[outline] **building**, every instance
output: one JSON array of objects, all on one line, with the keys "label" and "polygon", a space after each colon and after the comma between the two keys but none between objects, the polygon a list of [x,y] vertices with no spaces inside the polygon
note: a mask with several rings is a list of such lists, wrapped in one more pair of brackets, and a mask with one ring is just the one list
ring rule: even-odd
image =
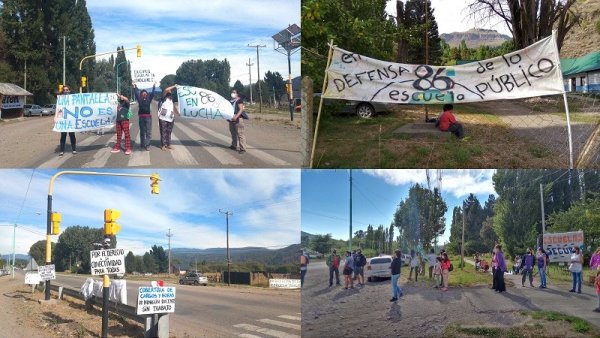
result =
[{"label": "building", "polygon": [[26,96],[33,96],[33,94],[16,85],[8,83],[0,83],[0,119],[14,118],[23,117],[23,110]]},{"label": "building", "polygon": [[581,92],[585,93],[590,92],[600,92],[600,51],[597,51],[578,58],[566,59],[561,59],[561,69],[562,69],[564,85],[567,92]]}]

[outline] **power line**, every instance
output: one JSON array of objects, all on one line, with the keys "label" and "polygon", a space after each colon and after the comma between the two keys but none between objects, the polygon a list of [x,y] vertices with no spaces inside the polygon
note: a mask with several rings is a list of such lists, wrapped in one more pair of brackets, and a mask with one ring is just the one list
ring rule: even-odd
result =
[{"label": "power line", "polygon": [[248,44],[248,47],[252,48],[256,48],[257,58],[257,64],[258,84],[258,92],[260,100],[259,111],[259,113],[262,113],[262,103],[263,105],[262,99],[262,95],[260,82],[261,78],[260,71],[260,63],[259,52],[259,48],[264,48],[267,46],[265,45],[257,45],[259,44],[254,45]]}]

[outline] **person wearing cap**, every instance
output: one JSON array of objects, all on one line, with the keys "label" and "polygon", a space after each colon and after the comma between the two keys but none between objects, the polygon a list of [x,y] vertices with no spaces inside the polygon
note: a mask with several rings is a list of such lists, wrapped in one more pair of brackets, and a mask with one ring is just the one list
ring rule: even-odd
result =
[{"label": "person wearing cap", "polygon": [[[60,151],[59,155],[61,158],[64,154],[64,152],[66,144],[66,140],[67,134],[69,135],[72,153],[73,155],[77,154],[76,147],[76,139],[75,132],[61,132],[60,143]],[[59,94],[64,95],[68,95],[72,92],[70,92],[70,88],[68,86],[64,86],[62,92]],[[59,117],[57,113],[55,120]]]},{"label": "person wearing cap", "polygon": [[303,287],[303,286],[305,275],[307,271],[307,266],[309,263],[309,258],[307,254],[305,249],[303,249],[299,252],[301,253],[300,260],[301,283],[301,287]]},{"label": "person wearing cap", "polygon": [[391,270],[391,275],[392,297],[389,302],[394,302],[398,300],[399,297],[402,297],[403,293],[398,283],[400,276],[402,263],[401,258],[401,253],[400,249],[396,249],[390,268]]},{"label": "person wearing cap", "polygon": [[355,268],[354,271],[356,279],[357,277],[358,283],[356,283],[360,286],[364,286],[364,267],[366,264],[366,257],[362,254],[362,250],[358,249],[354,259],[355,265],[354,263]]},{"label": "person wearing cap", "polygon": [[335,272],[336,281],[336,285],[341,285],[339,278],[339,266],[341,257],[337,254],[336,249],[332,249],[332,254],[327,257],[326,262],[327,267],[328,265],[329,271],[329,286],[330,288],[333,284],[333,276]]}]

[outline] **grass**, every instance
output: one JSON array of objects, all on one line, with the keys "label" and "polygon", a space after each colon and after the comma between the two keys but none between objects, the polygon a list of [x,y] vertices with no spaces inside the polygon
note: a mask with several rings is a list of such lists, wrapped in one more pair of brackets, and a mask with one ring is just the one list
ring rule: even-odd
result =
[{"label": "grass", "polygon": [[540,320],[555,321],[563,321],[571,324],[572,331],[580,333],[585,333],[589,332],[592,328],[590,323],[580,318],[563,314],[558,312],[552,311],[534,311],[532,312],[527,312],[526,314],[531,316],[534,319]]},{"label": "grass", "polygon": [[491,277],[488,273],[480,272],[476,272],[474,266],[466,263],[464,269],[460,270],[460,257],[452,257],[451,260],[454,268],[452,272],[449,273],[449,286],[452,287],[460,286],[461,287],[483,285],[488,285],[491,281]]}]

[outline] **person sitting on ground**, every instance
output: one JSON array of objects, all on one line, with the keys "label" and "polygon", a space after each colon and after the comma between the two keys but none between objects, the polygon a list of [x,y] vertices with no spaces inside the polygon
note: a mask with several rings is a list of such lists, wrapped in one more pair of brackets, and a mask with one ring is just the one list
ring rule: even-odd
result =
[{"label": "person sitting on ground", "polygon": [[453,104],[445,104],[443,107],[443,112],[440,117],[438,121],[436,122],[436,126],[442,131],[449,131],[453,134],[460,139],[464,139],[464,131],[463,127],[461,123],[457,122],[456,118],[452,112],[453,108]]}]

